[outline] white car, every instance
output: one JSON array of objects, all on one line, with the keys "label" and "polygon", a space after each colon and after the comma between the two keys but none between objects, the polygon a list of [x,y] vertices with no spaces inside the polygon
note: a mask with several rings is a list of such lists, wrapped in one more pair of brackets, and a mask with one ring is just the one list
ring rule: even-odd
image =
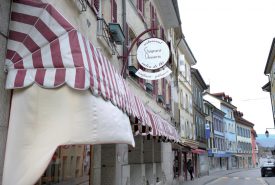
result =
[{"label": "white car", "polygon": [[275,163],[273,161],[269,160],[268,161],[264,163],[261,167],[261,176],[264,177],[267,175],[274,175],[275,173]]}]

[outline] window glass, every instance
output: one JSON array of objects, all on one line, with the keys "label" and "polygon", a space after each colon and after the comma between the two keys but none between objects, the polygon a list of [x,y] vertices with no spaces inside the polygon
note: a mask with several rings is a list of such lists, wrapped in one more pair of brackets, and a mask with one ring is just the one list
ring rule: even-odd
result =
[{"label": "window glass", "polygon": [[84,183],[89,183],[90,162],[91,154],[91,150],[90,145],[65,145],[57,148],[47,168],[40,179],[35,185],[52,184],[60,183],[64,182],[69,183],[73,183],[80,180]]}]

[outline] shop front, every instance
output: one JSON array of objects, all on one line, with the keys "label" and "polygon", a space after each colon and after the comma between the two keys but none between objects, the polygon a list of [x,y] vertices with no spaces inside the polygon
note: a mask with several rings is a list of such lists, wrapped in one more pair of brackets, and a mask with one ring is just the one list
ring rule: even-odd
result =
[{"label": "shop front", "polygon": [[[13,2],[11,16],[7,54],[5,63],[7,72],[6,89],[13,89],[13,93],[11,107],[3,177],[3,185],[26,184],[34,184],[42,176],[38,183],[65,181],[72,179],[85,179],[89,170],[88,162],[90,157],[89,146],[98,144],[115,143],[135,145],[130,120],[135,119],[139,129],[144,133],[149,133],[151,126],[145,107],[139,98],[130,92],[123,78],[119,75],[106,57],[88,40],[77,30],[50,4],[43,3],[40,1],[18,0]],[[63,146],[74,145],[68,148]]]}]

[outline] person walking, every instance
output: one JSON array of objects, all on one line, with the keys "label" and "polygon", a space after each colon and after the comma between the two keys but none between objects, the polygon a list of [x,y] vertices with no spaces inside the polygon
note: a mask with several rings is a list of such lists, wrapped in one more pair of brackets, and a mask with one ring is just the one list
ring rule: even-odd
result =
[{"label": "person walking", "polygon": [[187,169],[191,177],[191,180],[193,180],[193,173],[194,169],[193,164],[191,159],[189,159],[187,163]]}]

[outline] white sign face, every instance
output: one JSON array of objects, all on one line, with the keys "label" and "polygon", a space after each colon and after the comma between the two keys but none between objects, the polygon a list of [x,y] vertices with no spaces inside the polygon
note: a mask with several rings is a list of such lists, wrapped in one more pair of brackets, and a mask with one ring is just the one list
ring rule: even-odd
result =
[{"label": "white sign face", "polygon": [[137,50],[137,59],[138,61],[144,68],[153,70],[156,69],[160,68],[165,65],[165,64],[168,60],[170,56],[170,51],[168,45],[162,40],[158,38],[151,38],[144,40],[139,46]]},{"label": "white sign face", "polygon": [[147,72],[140,69],[135,73],[138,77],[148,80],[157,80],[165,77],[169,75],[172,71],[167,67],[166,66],[163,70],[153,73]]}]

